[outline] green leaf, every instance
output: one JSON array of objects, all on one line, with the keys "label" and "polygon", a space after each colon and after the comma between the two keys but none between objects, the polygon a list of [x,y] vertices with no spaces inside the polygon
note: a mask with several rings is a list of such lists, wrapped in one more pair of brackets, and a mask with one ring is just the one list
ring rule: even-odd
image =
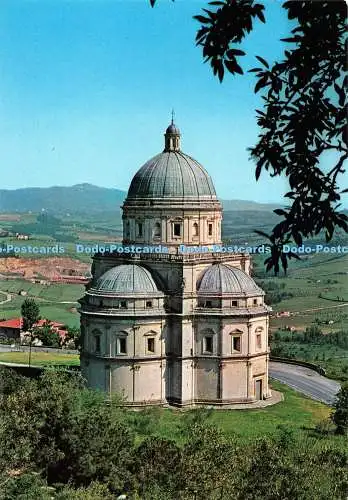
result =
[{"label": "green leaf", "polygon": [[256,56],[257,59],[268,69],[269,69],[269,65],[266,60],[259,56]]},{"label": "green leaf", "polygon": [[211,22],[211,20],[210,19],[200,15],[196,15],[198,16],[193,16],[193,20],[194,19],[203,24],[207,24]]},{"label": "green leaf", "polygon": [[245,54],[245,52],[241,50],[237,49],[229,49],[226,53],[226,54],[231,60],[235,55],[244,56]]},{"label": "green leaf", "polygon": [[267,85],[267,82],[268,78],[264,76],[265,77],[260,78],[258,82],[256,84],[254,91],[254,93],[257,93],[259,90]]},{"label": "green leaf", "polygon": [[282,209],[276,209],[272,211],[277,215],[281,216],[285,215],[286,217],[287,213]]},{"label": "green leaf", "polygon": [[266,22],[265,17],[262,11],[263,10],[258,10],[256,13],[257,17],[259,18],[261,22],[265,23]]}]

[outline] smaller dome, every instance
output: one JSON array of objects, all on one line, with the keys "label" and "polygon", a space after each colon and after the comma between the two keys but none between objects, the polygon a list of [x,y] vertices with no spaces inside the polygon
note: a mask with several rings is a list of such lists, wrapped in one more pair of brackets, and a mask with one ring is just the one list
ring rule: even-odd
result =
[{"label": "smaller dome", "polygon": [[197,285],[198,294],[212,295],[221,294],[240,296],[247,296],[264,295],[264,292],[259,288],[251,277],[243,271],[228,265],[222,264],[214,264],[206,270]]},{"label": "smaller dome", "polygon": [[171,123],[166,130],[166,134],[179,134],[180,136],[180,131],[177,126],[173,123]]},{"label": "smaller dome", "polygon": [[128,265],[120,265],[110,269],[97,279],[95,284],[89,289],[89,293],[95,293],[101,295],[139,295],[143,296],[156,295],[160,293],[149,271],[146,269],[138,265],[126,264]]}]

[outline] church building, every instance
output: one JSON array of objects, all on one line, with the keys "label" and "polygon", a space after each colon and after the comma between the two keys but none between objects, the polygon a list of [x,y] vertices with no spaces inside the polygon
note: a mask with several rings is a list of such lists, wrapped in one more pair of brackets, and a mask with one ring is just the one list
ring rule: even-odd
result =
[{"label": "church building", "polygon": [[200,163],[181,151],[181,133],[172,121],[165,133],[164,150],[144,164],[133,177],[123,208],[123,251],[94,254],[92,268],[92,278],[80,303],[81,325],[81,371],[89,386],[106,392],[123,394],[127,406],[158,405],[193,406],[198,405],[231,405],[269,398],[268,375],[269,351],[268,344],[269,308],[264,302],[264,293],[250,276],[251,264],[249,255],[215,251],[221,243],[222,208],[210,176]]}]

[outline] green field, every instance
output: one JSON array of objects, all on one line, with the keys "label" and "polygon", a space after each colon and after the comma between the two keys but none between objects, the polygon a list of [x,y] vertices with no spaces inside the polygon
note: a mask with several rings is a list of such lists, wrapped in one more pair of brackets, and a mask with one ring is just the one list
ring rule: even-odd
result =
[{"label": "green field", "polygon": [[[0,290],[12,294],[12,300],[0,305],[0,318],[8,319],[20,316],[21,303],[28,297],[33,298],[37,301],[40,308],[40,314],[42,318],[60,322],[72,327],[79,326],[79,314],[70,310],[77,307],[77,300],[83,296],[85,289],[83,285],[62,283],[47,285],[34,284],[28,281],[20,279],[16,280],[0,280]],[[17,295],[21,289],[27,292],[26,296]],[[1,293],[0,300],[6,299]],[[66,304],[61,302],[69,302]]]},{"label": "green field", "polygon": [[[31,354],[31,365],[43,366],[52,365],[73,365],[75,366],[80,364],[79,355],[75,354],[53,353],[41,352],[37,352],[33,351]],[[28,364],[29,352],[5,352],[0,354],[0,362],[14,363],[23,364]]]},{"label": "green field", "polygon": [[[291,389],[277,381],[271,380],[271,388],[284,393],[284,401],[272,406],[261,409],[239,410],[211,410],[206,409],[180,410],[155,408],[138,412],[134,419],[138,420],[139,416],[143,416],[145,424],[149,422],[150,429],[146,429],[145,425],[146,432],[161,437],[172,439],[179,443],[183,443],[185,439],[184,429],[187,427],[187,423],[198,417],[203,419],[208,423],[214,424],[227,434],[237,436],[244,442],[269,435],[275,435],[278,426],[285,426],[294,431],[300,439],[310,438],[314,428],[320,422],[328,418],[331,412],[330,408],[323,404],[312,400]],[[323,445],[335,439],[340,447],[344,447],[344,439],[334,436],[322,440]]]},{"label": "green field", "polygon": [[321,324],[324,333],[341,329],[348,329],[348,275],[345,270],[348,269],[348,255],[342,255],[334,257],[330,255],[317,254],[310,257],[305,257],[303,261],[292,261],[287,276],[282,273],[279,277],[275,277],[270,274],[265,278],[262,260],[264,259],[259,257],[255,258],[255,267],[256,279],[265,283],[273,283],[280,286],[285,285],[284,291],[291,293],[293,297],[282,300],[278,303],[271,304],[274,311],[289,311],[294,314],[290,317],[277,318],[273,317],[270,324],[273,330],[287,326],[294,326],[299,329],[303,330],[317,320],[323,323],[333,320],[332,324]]}]

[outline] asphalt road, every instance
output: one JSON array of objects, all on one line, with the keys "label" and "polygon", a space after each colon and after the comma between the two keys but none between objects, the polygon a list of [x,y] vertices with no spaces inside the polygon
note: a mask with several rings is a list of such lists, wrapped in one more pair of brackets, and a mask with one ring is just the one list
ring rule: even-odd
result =
[{"label": "asphalt road", "polygon": [[329,405],[333,404],[336,395],[340,388],[340,384],[337,382],[320,375],[315,371],[305,367],[290,364],[275,362],[270,362],[269,375],[273,378],[314,399]]}]

